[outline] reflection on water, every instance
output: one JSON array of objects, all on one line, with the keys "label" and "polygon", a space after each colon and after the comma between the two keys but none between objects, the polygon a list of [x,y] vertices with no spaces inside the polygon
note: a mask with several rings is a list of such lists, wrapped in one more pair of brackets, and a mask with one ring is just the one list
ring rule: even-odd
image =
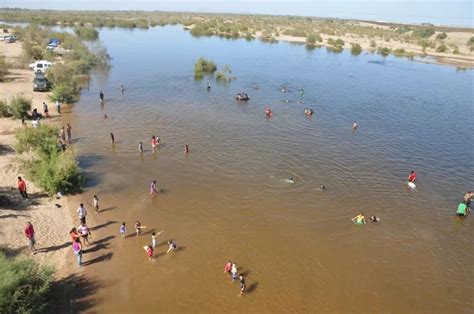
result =
[{"label": "reflection on water", "polygon": [[[107,210],[99,215],[99,221],[126,221],[131,231],[136,218],[154,230],[166,230],[159,238],[156,262],[148,263],[142,247],[151,241],[150,235],[110,240],[113,257],[106,262],[93,264],[86,269],[110,285],[97,293],[97,309],[109,311],[234,312],[462,312],[472,308],[473,268],[468,266],[472,259],[472,218],[457,224],[453,218],[454,209],[464,192],[473,187],[473,113],[473,71],[459,72],[449,67],[421,64],[389,57],[381,64],[370,63],[383,57],[366,54],[353,58],[348,51],[335,55],[322,49],[310,51],[301,46],[282,43],[276,45],[218,38],[195,38],[178,28],[166,27],[143,31],[101,30],[100,36],[113,59],[110,71],[96,73],[75,108],[71,121],[79,138],[78,149],[94,180],[83,197],[98,195]],[[201,56],[213,59],[219,65],[231,64],[236,80],[228,84],[212,83],[211,93],[206,91],[206,80],[193,81],[193,63]],[[232,285],[221,270],[227,259],[235,260],[245,274],[252,292],[239,299],[237,283]],[[349,220],[360,212],[382,218],[378,225],[353,226]],[[411,169],[417,170],[419,179],[416,192],[408,192],[403,182]],[[175,240],[183,249],[172,255],[163,255],[169,239]],[[163,192],[153,199],[148,196],[149,183],[155,178]],[[154,154],[150,145],[151,135],[160,136],[162,144]],[[248,102],[235,102],[234,95],[245,90],[252,99]],[[118,224],[103,227],[104,234],[118,234]],[[264,107],[270,107],[275,114],[269,119],[265,118]],[[305,107],[315,110],[311,119],[304,115]],[[99,90],[106,94],[103,106],[99,103]],[[354,119],[360,125],[356,133],[350,128]],[[286,82],[291,92],[283,93],[279,90]],[[144,154],[137,151],[140,140],[144,143]],[[110,131],[115,135],[115,146],[110,145]],[[300,103],[300,87],[306,91]],[[295,179],[294,185],[284,181],[291,177]],[[189,154],[183,154],[186,143],[190,149]]]}]

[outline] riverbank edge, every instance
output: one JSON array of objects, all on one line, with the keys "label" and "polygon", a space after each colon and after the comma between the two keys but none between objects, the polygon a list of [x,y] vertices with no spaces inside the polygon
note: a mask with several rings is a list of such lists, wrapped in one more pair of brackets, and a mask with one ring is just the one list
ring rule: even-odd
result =
[{"label": "riverbank edge", "polygon": [[[0,186],[5,189],[4,193],[12,202],[0,208],[0,236],[0,248],[10,257],[30,258],[41,265],[55,269],[53,286],[58,285],[62,287],[52,293],[61,300],[55,307],[65,311],[70,311],[75,295],[74,289],[61,283],[65,281],[70,282],[70,278],[77,278],[82,272],[82,268],[78,268],[71,252],[69,232],[72,227],[78,225],[77,216],[75,212],[76,204],[80,195],[56,197],[50,197],[40,188],[27,179],[27,186],[30,200],[26,201],[22,200],[16,189],[16,181],[18,176],[25,177],[21,167],[21,161],[33,158],[32,152],[19,155],[14,150],[16,130],[24,127],[19,119],[9,118],[0,118]],[[9,100],[17,95],[21,95],[32,100],[32,109],[43,111],[42,102],[49,103],[50,118],[42,120],[42,123],[58,126],[63,125],[72,111],[73,104],[62,104],[60,115],[57,110],[49,101],[50,92],[40,93],[32,91],[33,71],[26,69],[11,69],[4,82],[0,82],[0,100]],[[8,44],[3,44],[0,48],[0,53],[6,55],[8,62],[14,64],[24,51],[20,42]],[[23,228],[29,220],[35,228],[36,247],[39,253],[33,254],[29,252],[26,239],[23,233]],[[95,225],[93,216],[89,224]]]}]

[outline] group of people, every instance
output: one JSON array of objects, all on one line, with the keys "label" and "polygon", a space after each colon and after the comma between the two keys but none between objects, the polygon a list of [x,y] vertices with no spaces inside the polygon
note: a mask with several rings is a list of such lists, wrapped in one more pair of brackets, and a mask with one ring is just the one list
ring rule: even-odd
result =
[{"label": "group of people", "polygon": [[244,276],[242,273],[238,274],[237,265],[231,261],[230,260],[225,264],[224,269],[224,273],[226,273],[230,275],[232,282],[234,282],[238,279],[239,280],[240,288],[240,294],[243,294],[246,290],[246,284]]}]

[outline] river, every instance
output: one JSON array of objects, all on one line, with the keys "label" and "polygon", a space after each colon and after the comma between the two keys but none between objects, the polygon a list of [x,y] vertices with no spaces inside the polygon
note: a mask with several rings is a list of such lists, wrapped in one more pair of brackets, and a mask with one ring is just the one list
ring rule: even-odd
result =
[{"label": "river", "polygon": [[[473,72],[366,53],[354,57],[347,51],[337,54],[322,49],[308,50],[303,46],[287,43],[269,44],[258,41],[234,40],[213,37],[195,38],[178,26],[143,30],[102,29],[99,37],[113,59],[110,70],[96,70],[69,118],[77,141],[77,151],[90,179],[82,199],[88,201],[97,193],[105,210],[95,216],[102,226],[96,233],[105,239],[94,253],[103,256],[83,270],[102,284],[92,298],[90,311],[111,312],[250,312],[257,313],[320,312],[467,313],[472,311],[474,290],[473,245],[474,233],[473,216],[461,221],[454,218],[455,208],[466,191],[474,188]],[[206,92],[206,79],[197,82],[193,76],[194,64],[199,57],[211,58],[219,67],[229,63],[236,80],[226,84],[211,81],[212,91]],[[239,287],[222,272],[227,259],[234,261],[245,275],[249,292],[239,297]],[[125,221],[130,235],[136,218],[148,227],[142,237],[119,238],[119,223]],[[163,229],[153,263],[148,260],[142,246],[151,242],[151,231]],[[359,212],[380,217],[381,222],[357,226],[349,220]],[[413,168],[418,174],[416,191],[406,190],[406,177]],[[167,240],[174,239],[180,249],[172,254],[164,255]],[[156,154],[150,150],[151,135],[160,136],[162,144]],[[155,178],[161,191],[154,199],[149,196],[149,184]],[[234,95],[245,90],[252,99],[248,102],[236,102]],[[305,107],[315,110],[311,119],[302,114]],[[274,116],[266,119],[264,107],[272,108]],[[106,94],[103,106],[99,104],[99,90]],[[360,125],[356,133],[350,128],[354,119]],[[138,142],[143,141],[145,153],[138,153]],[[112,148],[109,133],[113,131],[116,143]],[[279,91],[286,82],[289,93]],[[296,179],[293,185],[284,181],[289,177]],[[189,145],[190,153],[184,154],[184,144]],[[305,88],[302,98],[297,90]]]}]

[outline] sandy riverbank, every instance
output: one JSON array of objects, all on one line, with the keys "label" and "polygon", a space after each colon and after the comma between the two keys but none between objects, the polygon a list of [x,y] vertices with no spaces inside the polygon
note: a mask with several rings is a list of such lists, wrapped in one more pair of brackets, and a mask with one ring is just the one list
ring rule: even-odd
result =
[{"label": "sandy riverbank", "polygon": [[[49,197],[27,179],[28,191],[31,200],[27,202],[22,200],[16,188],[17,176],[25,176],[21,166],[20,158],[28,158],[28,156],[19,156],[14,152],[15,135],[15,129],[23,127],[20,120],[8,118],[0,118],[0,184],[1,194],[8,197],[9,204],[0,204],[0,246],[11,256],[17,255],[34,256],[28,251],[26,239],[22,231],[28,220],[33,223],[36,233],[37,247],[39,251],[33,258],[44,265],[52,265],[57,271],[58,277],[68,275],[71,263],[68,231],[74,225],[73,210],[69,204],[67,198],[57,199]],[[9,100],[18,94],[31,99],[33,108],[37,108],[39,112],[43,111],[42,105],[43,101],[49,104],[51,118],[45,123],[61,124],[61,118],[48,97],[50,93],[33,92],[32,85],[34,73],[26,69],[12,69],[4,82],[0,83],[0,94],[2,100]],[[7,61],[15,66],[22,53],[21,42],[9,44],[0,41],[0,53],[6,56]],[[56,208],[55,204],[60,204],[62,208]]]}]

